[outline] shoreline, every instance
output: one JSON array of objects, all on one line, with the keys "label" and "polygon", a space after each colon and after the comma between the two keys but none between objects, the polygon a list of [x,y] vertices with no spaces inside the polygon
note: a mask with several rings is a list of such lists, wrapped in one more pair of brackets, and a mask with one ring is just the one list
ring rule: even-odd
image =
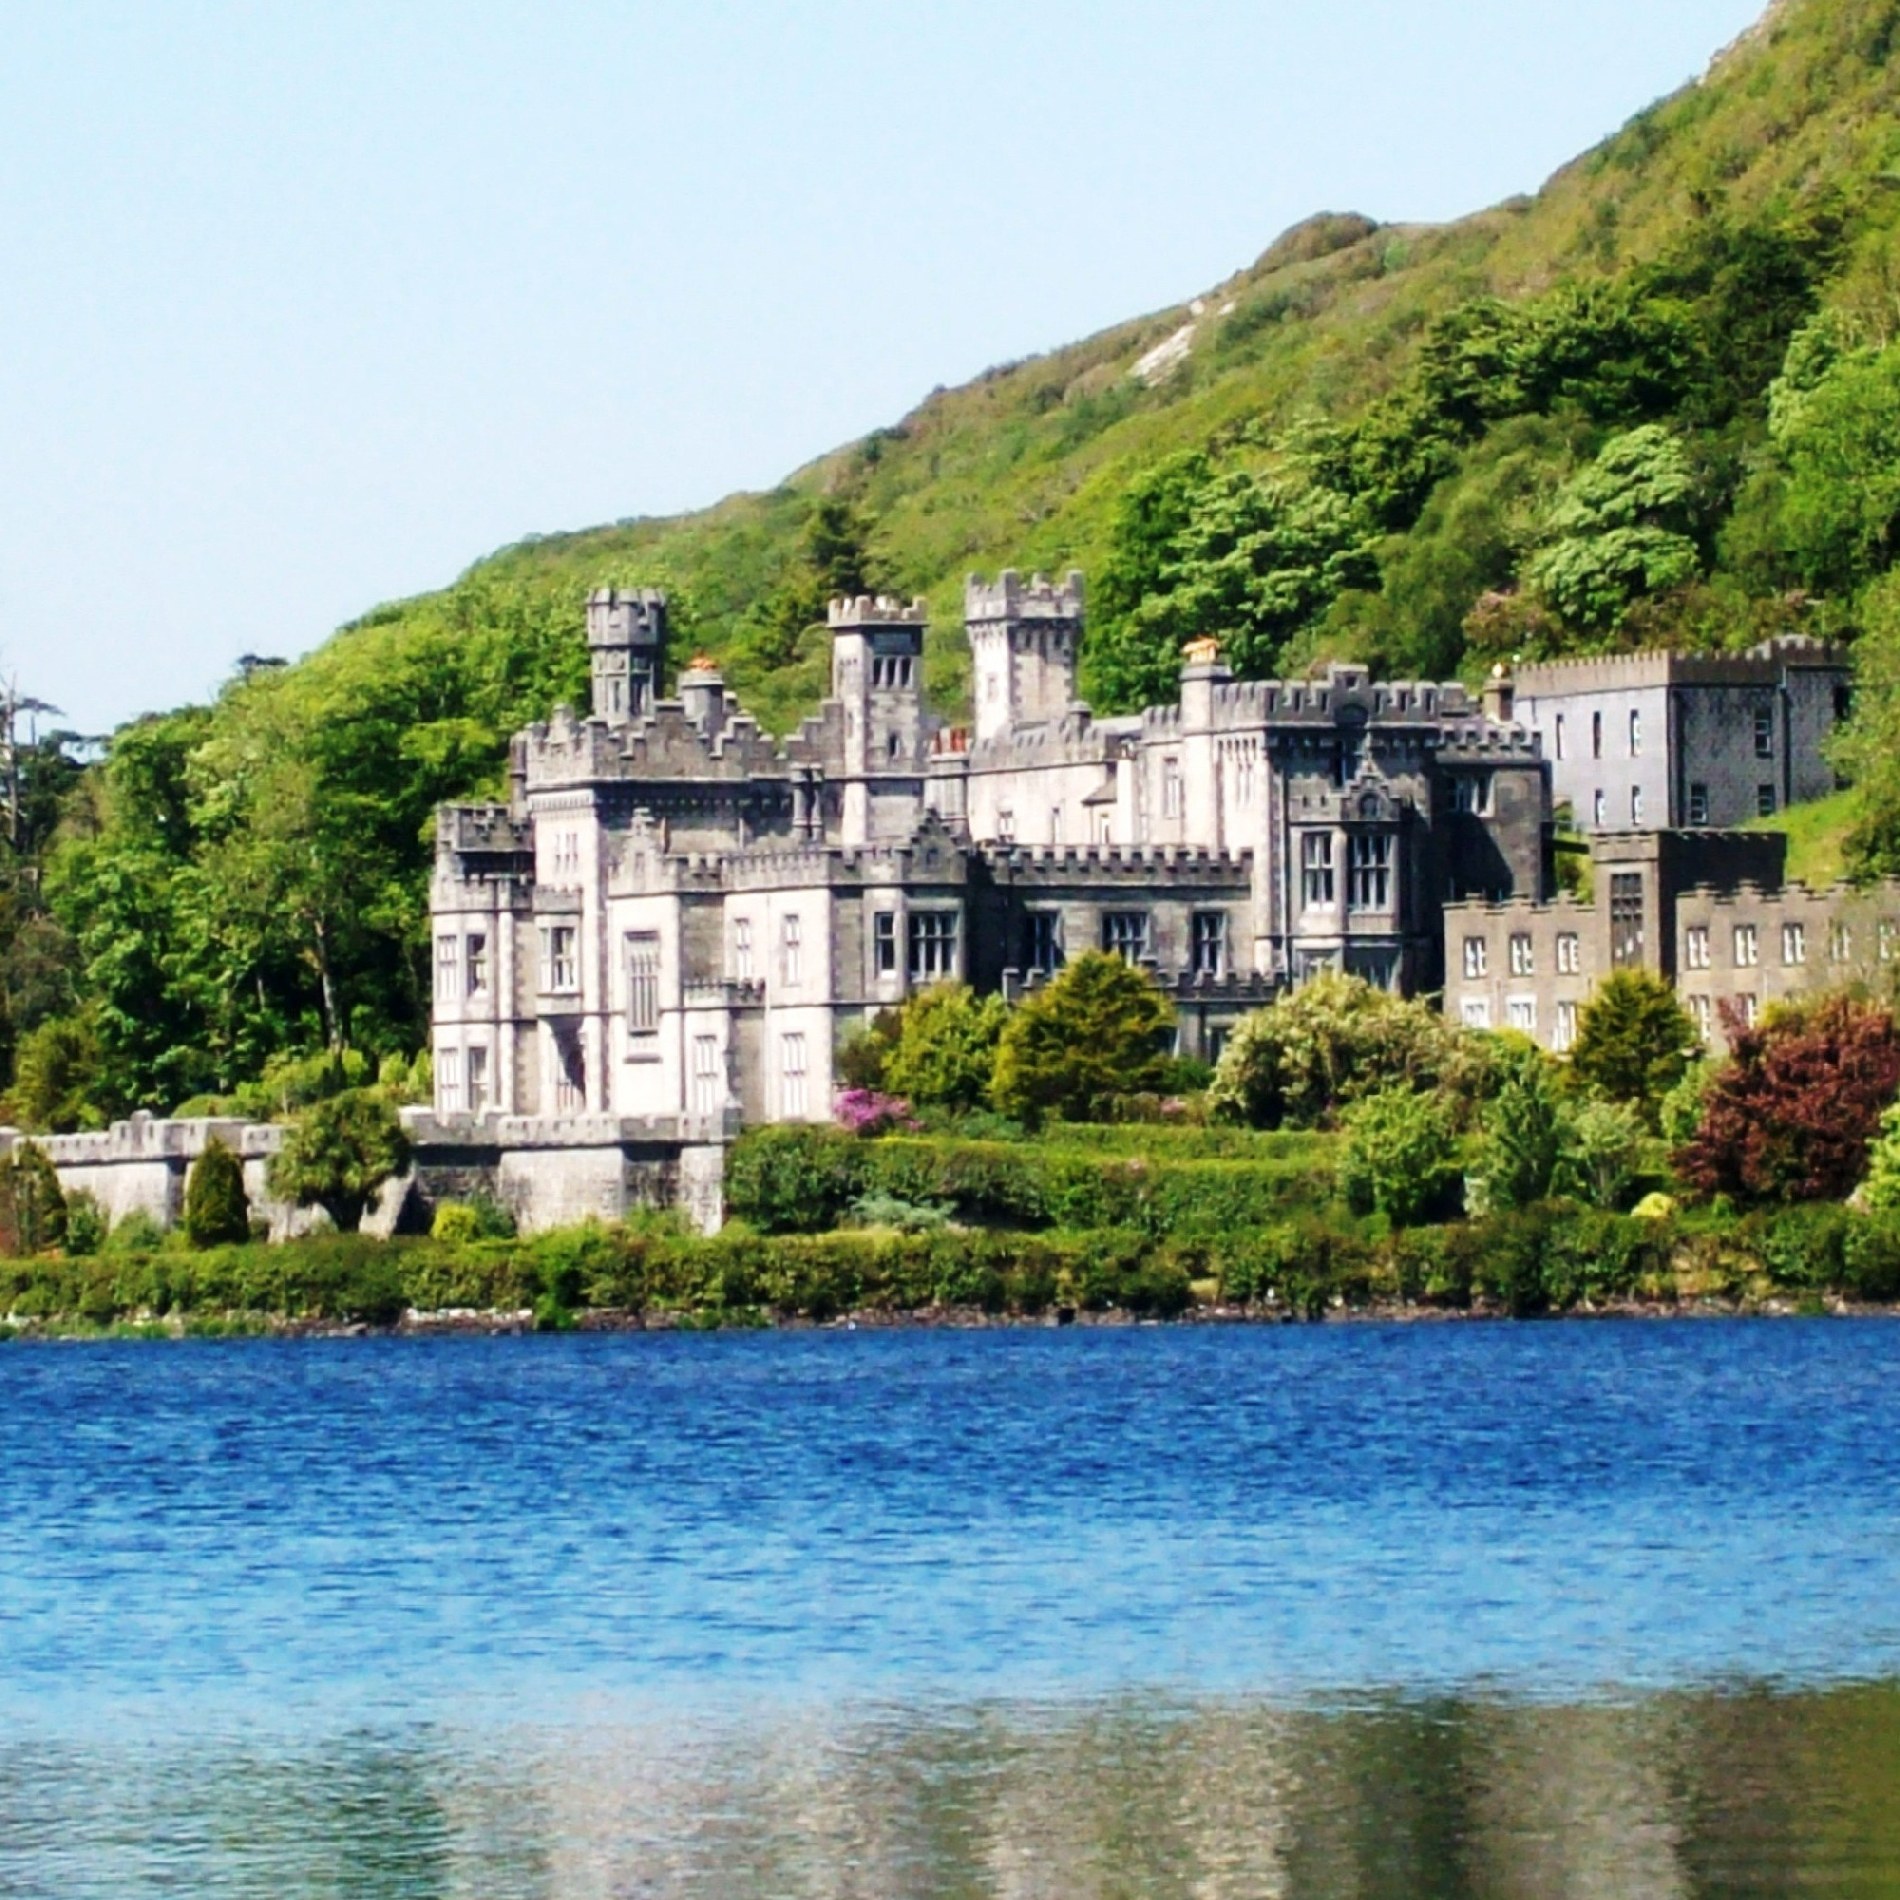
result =
[{"label": "shoreline", "polygon": [[94,1323],[57,1316],[0,1323],[0,1343],[18,1345],[249,1339],[314,1340],[503,1338],[529,1335],[758,1332],[816,1333],[1314,1327],[1601,1324],[1606,1322],[1685,1323],[1728,1320],[1900,1319],[1900,1304],[1774,1297],[1760,1300],[1619,1301],[1530,1316],[1483,1303],[1461,1308],[1382,1302],[1305,1318],[1284,1308],[1206,1304],[1165,1318],[1117,1309],[1091,1311],[1063,1308],[1037,1314],[999,1314],[962,1306],[910,1310],[862,1309],[822,1319],[743,1310],[720,1314],[602,1309],[574,1313],[568,1325],[538,1326],[533,1310],[409,1311],[392,1324],[295,1318],[250,1311]]}]

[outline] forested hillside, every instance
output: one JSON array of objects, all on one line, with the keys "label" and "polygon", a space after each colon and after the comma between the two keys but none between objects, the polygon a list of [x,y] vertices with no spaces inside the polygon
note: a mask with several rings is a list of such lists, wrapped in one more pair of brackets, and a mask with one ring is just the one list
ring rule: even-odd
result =
[{"label": "forested hillside", "polygon": [[1900,491],[1900,0],[1787,0],[1700,82],[1652,108],[1529,196],[1442,228],[1384,227],[1356,215],[1316,217],[1194,302],[930,395],[907,417],[806,467],[777,488],[679,519],[629,522],[504,549],[440,594],[375,610],[296,667],[252,669],[214,704],[128,727],[72,791],[40,885],[21,887],[5,925],[5,1043],[21,1046],[14,1112],[66,1124],[231,1088],[285,1053],[348,1044],[374,1057],[416,1048],[426,1026],[426,878],[432,805],[497,789],[508,731],[585,690],[579,603],[602,581],[666,586],[676,603],[676,658],[708,649],[767,723],[783,728],[816,701],[824,676],[823,599],[867,586],[931,596],[930,685],[952,706],[965,688],[957,608],[969,568],[1083,566],[1093,587],[1085,682],[1104,709],[1169,693],[1184,639],[1215,631],[1242,672],[1261,676],[1348,654],[1403,673],[1476,673],[1497,658],[1665,643],[1723,649],[1795,629],[1859,641],[1863,707],[1845,758],[1860,778],[1847,861],[1858,873],[1900,864],[1900,582],[1892,577]]}]

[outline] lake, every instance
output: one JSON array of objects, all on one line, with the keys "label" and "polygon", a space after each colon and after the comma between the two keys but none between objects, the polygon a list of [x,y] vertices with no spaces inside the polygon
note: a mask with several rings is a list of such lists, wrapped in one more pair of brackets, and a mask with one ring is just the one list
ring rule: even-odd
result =
[{"label": "lake", "polygon": [[0,1895],[549,1896],[1679,1895],[1900,1889],[1900,1322],[1796,1321],[742,1333],[48,1345],[0,1349]]}]

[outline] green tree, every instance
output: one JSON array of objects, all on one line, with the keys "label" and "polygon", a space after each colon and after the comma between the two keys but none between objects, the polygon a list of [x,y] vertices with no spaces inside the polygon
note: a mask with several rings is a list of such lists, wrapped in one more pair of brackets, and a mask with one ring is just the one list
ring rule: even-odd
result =
[{"label": "green tree", "polygon": [[1611,1212],[1621,1208],[1635,1179],[1640,1159],[1645,1124],[1635,1107],[1628,1103],[1593,1100],[1567,1106],[1561,1136],[1561,1154],[1553,1185],[1555,1191]]},{"label": "green tree", "polygon": [[1173,1008],[1148,975],[1112,955],[1089,951],[1011,1013],[998,1044],[992,1093],[995,1108],[1032,1126],[1050,1118],[1081,1122],[1110,1117],[1127,1098],[1160,1092],[1169,1072],[1167,1037],[1173,1022]]},{"label": "green tree", "polygon": [[1598,1096],[1633,1106],[1653,1130],[1661,1101],[1678,1084],[1700,1050],[1699,1036],[1669,983],[1648,971],[1618,971],[1601,983],[1579,1014],[1576,1042],[1570,1053],[1570,1073],[1577,1083]]},{"label": "green tree", "polygon": [[33,1143],[22,1143],[0,1161],[0,1256],[24,1258],[63,1247],[66,1237],[67,1204],[55,1170],[44,1150]]},{"label": "green tree", "polygon": [[32,1131],[61,1133],[104,1127],[109,1118],[99,1106],[105,1083],[105,1057],[96,1028],[87,1016],[67,1016],[46,1021],[21,1039],[15,1058],[15,1079],[9,1102],[20,1126]]},{"label": "green tree", "polygon": [[1479,1180],[1486,1209],[1501,1211],[1527,1207],[1550,1196],[1556,1184],[1566,1137],[1565,1118],[1551,1066],[1532,1050],[1513,1064],[1484,1112]]},{"label": "green tree", "polygon": [[1354,1101],[1393,1088],[1459,1087],[1476,1055],[1470,1037],[1424,1001],[1407,1001],[1360,979],[1334,973],[1318,977],[1246,1019],[1225,1046],[1208,1097],[1209,1110],[1219,1119],[1259,1127],[1315,1127],[1329,1122]]},{"label": "green tree", "polygon": [[340,1233],[357,1232],[365,1212],[383,1185],[408,1166],[412,1148],[393,1108],[378,1091],[365,1089],[334,1096],[308,1107],[288,1129],[282,1147],[269,1164],[268,1181],[272,1194],[299,1207],[322,1207]]},{"label": "green tree", "polygon": [[1441,1095],[1400,1087],[1369,1096],[1348,1109],[1343,1119],[1347,1138],[1341,1169],[1341,1185],[1353,1204],[1384,1213],[1397,1226],[1413,1225],[1439,1209],[1458,1178],[1458,1140],[1453,1118]]},{"label": "green tree", "polygon": [[1900,344],[1845,354],[1821,371],[1829,344],[1813,337],[1789,365],[1794,384],[1785,375],[1776,409],[1776,443],[1789,474],[1781,506],[1781,527],[1794,568],[1811,588],[1848,595],[1893,565],[1900,528]]},{"label": "green tree", "polygon": [[996,1064],[997,1048],[1010,1013],[1000,996],[978,997],[967,985],[952,983],[935,986],[912,997],[902,1010],[895,1043],[884,1059],[882,1087],[914,1105],[967,1113],[986,1105]]},{"label": "green tree", "polygon": [[1699,573],[1702,559],[1694,534],[1698,492],[1695,472],[1682,441],[1662,425],[1648,425],[1614,438],[1566,488],[1546,522],[1547,545],[1527,563],[1527,577],[1540,596],[1572,626],[1600,633],[1615,629],[1639,600],[1684,585]]},{"label": "green tree", "polygon": [[213,1137],[194,1164],[188,1177],[184,1211],[184,1228],[193,1246],[200,1248],[241,1243],[249,1238],[250,1211],[240,1160],[227,1146]]}]

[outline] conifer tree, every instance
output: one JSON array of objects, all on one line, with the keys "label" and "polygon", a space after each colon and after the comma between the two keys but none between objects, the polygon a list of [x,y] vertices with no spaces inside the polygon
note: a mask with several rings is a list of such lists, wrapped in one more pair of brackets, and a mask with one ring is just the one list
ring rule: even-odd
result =
[{"label": "conifer tree", "polygon": [[187,1235],[195,1248],[241,1243],[249,1237],[249,1205],[240,1161],[227,1146],[213,1137],[193,1167],[187,1185],[184,1216]]}]

